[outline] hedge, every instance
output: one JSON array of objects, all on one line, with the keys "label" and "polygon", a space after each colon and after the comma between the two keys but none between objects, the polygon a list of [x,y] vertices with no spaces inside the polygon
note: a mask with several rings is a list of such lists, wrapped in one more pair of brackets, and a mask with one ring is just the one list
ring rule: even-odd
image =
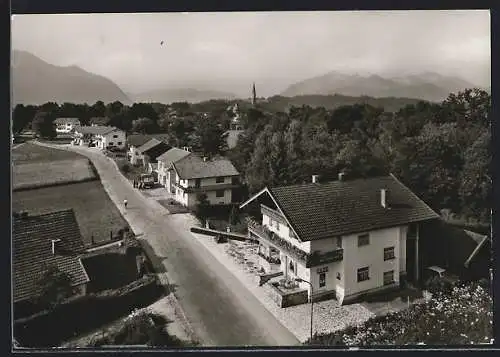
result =
[{"label": "hedge", "polygon": [[112,321],[131,313],[135,309],[147,306],[157,300],[163,294],[163,289],[157,283],[155,275],[145,275],[144,277],[129,284],[119,289],[103,291],[95,294],[91,294],[71,300],[60,305],[53,310],[42,312],[24,319],[14,321],[14,335],[23,347],[52,347],[60,345],[63,341],[83,333],[88,332]]}]

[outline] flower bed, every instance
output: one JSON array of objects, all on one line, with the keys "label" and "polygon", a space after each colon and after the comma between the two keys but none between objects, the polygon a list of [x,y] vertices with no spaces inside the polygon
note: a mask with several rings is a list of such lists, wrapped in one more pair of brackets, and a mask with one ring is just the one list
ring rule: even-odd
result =
[{"label": "flower bed", "polygon": [[425,344],[436,345],[450,344],[457,345],[491,343],[493,338],[492,320],[493,316],[493,305],[491,295],[479,285],[473,284],[467,286],[455,287],[449,295],[443,294],[434,295],[432,300],[412,306],[406,310],[381,317],[372,318],[362,325],[348,328],[331,334],[319,335],[307,343],[313,345],[409,345]]}]

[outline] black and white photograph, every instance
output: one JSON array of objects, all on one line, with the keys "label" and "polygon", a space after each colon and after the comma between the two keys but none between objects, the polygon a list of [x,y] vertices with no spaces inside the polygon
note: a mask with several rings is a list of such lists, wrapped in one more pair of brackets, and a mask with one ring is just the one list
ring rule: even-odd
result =
[{"label": "black and white photograph", "polygon": [[11,254],[12,350],[63,349],[125,349],[288,348],[411,348],[494,345],[493,312],[491,74],[490,10],[361,10],[357,11],[274,11],[18,14],[11,16],[11,144]]}]

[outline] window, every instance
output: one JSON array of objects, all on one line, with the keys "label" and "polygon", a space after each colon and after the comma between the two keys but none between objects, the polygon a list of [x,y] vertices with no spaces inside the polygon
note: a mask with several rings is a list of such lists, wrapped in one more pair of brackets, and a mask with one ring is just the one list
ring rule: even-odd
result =
[{"label": "window", "polygon": [[196,188],[200,188],[201,184],[201,178],[200,180],[199,178],[195,180],[195,186]]},{"label": "window", "polygon": [[321,288],[326,286],[326,273],[320,273],[319,276],[319,287]]},{"label": "window", "polygon": [[395,258],[394,247],[390,247],[388,248],[384,248],[384,261],[391,260]]},{"label": "window", "polygon": [[390,271],[384,272],[384,276],[383,277],[384,281],[384,285],[389,285],[393,283],[394,283],[394,271],[392,270]]},{"label": "window", "polygon": [[369,234],[363,234],[358,236],[358,247],[362,246],[369,245]]},{"label": "window", "polygon": [[118,145],[122,145],[122,142],[121,141],[116,144]]},{"label": "window", "polygon": [[225,178],[226,177],[216,177],[216,183],[223,183]]},{"label": "window", "polygon": [[362,267],[364,268],[359,268],[357,271],[357,281],[360,282],[364,281],[369,280],[369,267]]},{"label": "window", "polygon": [[118,138],[118,135],[113,135],[113,138]]},{"label": "window", "polygon": [[341,273],[339,272],[337,272],[336,277],[336,279],[340,281],[341,279]]},{"label": "window", "polygon": [[289,268],[290,272],[295,272],[295,266],[293,261],[291,260],[290,259]]},{"label": "window", "polygon": [[110,147],[111,146],[115,144],[113,142],[109,142]]},{"label": "window", "polygon": [[340,236],[338,237],[336,237],[336,247],[340,249],[341,247],[342,249],[342,237]]},{"label": "window", "polygon": [[217,190],[216,193],[216,197],[224,197],[224,190]]}]

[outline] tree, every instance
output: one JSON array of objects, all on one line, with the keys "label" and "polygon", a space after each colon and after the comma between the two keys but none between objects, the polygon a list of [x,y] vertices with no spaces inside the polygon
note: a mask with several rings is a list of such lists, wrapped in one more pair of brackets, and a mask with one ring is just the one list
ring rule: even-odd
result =
[{"label": "tree", "polygon": [[91,108],[90,106],[90,111],[93,117],[104,117],[106,113],[106,108],[105,104],[101,101],[97,101]]},{"label": "tree", "polygon": [[133,121],[132,124],[132,131],[135,132],[146,134],[151,134],[156,132],[157,128],[156,124],[152,119],[148,118],[140,118],[138,119]]},{"label": "tree", "polygon": [[57,135],[55,128],[54,117],[52,113],[39,111],[35,116],[32,123],[32,128],[39,137],[51,139],[55,138]]},{"label": "tree", "polygon": [[227,140],[226,142],[227,135],[221,127],[214,122],[209,120],[202,120],[197,126],[194,133],[195,138],[193,147],[194,146],[203,152],[206,156],[214,156],[220,154],[226,150],[227,146]]},{"label": "tree", "polygon": [[461,175],[459,192],[464,210],[464,213],[470,216],[474,216],[485,222],[489,222],[490,211],[491,207],[491,197],[492,185],[490,168],[491,164],[491,134],[486,129],[482,134],[465,153],[464,160],[464,166]]},{"label": "tree", "polygon": [[210,203],[206,194],[204,193],[200,193],[198,194],[197,195],[197,203],[195,207],[195,213],[198,219],[199,219],[203,221],[207,219],[209,215]]},{"label": "tree", "polygon": [[51,308],[55,307],[74,293],[70,276],[66,273],[60,271],[58,267],[54,265],[49,265],[42,268],[42,273],[36,284],[38,291],[38,301],[44,306]]},{"label": "tree", "polygon": [[32,121],[37,111],[37,108],[31,105],[25,106],[19,103],[14,109],[12,115],[12,131],[14,134],[18,134],[22,132]]}]

